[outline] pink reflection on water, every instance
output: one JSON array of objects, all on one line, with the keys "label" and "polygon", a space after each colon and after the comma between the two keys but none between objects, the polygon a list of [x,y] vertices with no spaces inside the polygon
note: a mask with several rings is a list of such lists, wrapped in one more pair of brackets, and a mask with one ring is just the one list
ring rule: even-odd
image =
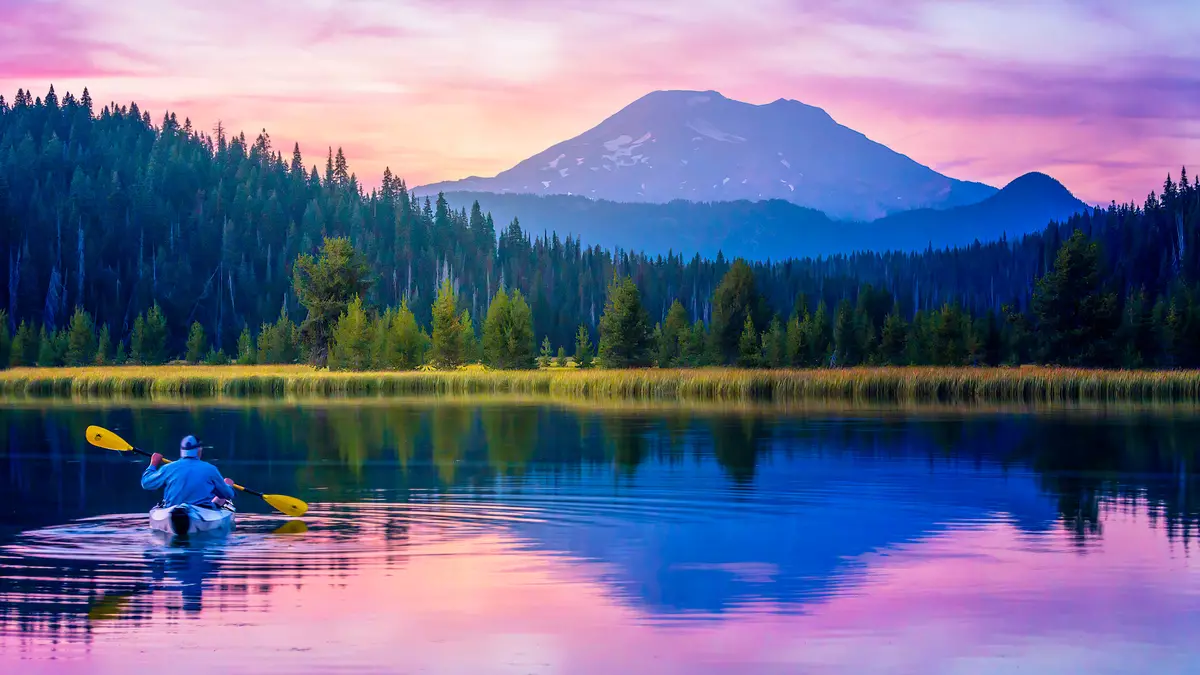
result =
[{"label": "pink reflection on water", "polygon": [[[295,547],[274,549],[274,571],[251,570],[251,558],[226,557],[218,577],[205,586],[203,609],[195,615],[181,615],[177,590],[162,586],[131,601],[150,620],[92,622],[88,640],[45,632],[21,635],[0,622],[0,671],[24,673],[121,673],[306,672],[553,673],[761,673],[1130,672],[1185,673],[1200,655],[1194,639],[1200,626],[1200,567],[1181,545],[1137,516],[1109,512],[1100,539],[1080,550],[1065,532],[1030,536],[1003,522],[964,529],[846,562],[867,567],[856,583],[830,599],[795,608],[757,599],[728,614],[687,622],[663,622],[603,582],[608,566],[528,549],[524,541],[495,530],[451,540],[420,526],[409,529],[405,554],[351,556],[347,569],[334,571],[303,563],[290,572],[286,561],[306,544],[332,542],[318,530],[293,540]],[[355,543],[364,550],[384,545],[375,533]],[[748,564],[746,568],[766,575],[769,566]]]}]

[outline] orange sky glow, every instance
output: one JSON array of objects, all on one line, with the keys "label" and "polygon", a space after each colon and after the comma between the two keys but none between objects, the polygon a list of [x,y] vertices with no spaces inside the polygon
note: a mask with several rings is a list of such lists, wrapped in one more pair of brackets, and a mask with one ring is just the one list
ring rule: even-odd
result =
[{"label": "orange sky glow", "polygon": [[826,109],[837,121],[953,177],[1002,185],[1026,171],[1049,172],[1090,203],[1139,200],[1190,161],[1200,160],[1200,48],[1200,4],[1187,0],[1017,0],[897,0],[881,5],[875,1],[693,0],[585,2],[581,0],[215,0],[203,3],[160,3],[147,0],[9,0],[0,7],[0,91],[10,100],[19,87],[43,96],[52,82],[60,95],[88,88],[98,103],[136,101],[158,121],[167,108],[209,130],[217,121],[252,138],[264,127],[285,156],[298,141],[309,165],[323,163],[328,146],[341,147],[365,185],[376,186],[386,165],[412,186],[471,175],[491,175],[587,129],[647,92],[658,89],[714,89],[729,97],[759,104],[790,97]]}]

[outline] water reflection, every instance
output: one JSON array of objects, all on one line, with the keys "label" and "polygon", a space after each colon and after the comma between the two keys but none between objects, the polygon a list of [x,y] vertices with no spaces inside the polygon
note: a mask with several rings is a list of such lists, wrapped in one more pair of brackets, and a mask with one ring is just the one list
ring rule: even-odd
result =
[{"label": "water reflection", "polygon": [[[1034,672],[1127,672],[1135,654],[1158,672],[1181,672],[1200,655],[1190,636],[1200,627],[1200,576],[1190,548],[1200,519],[1194,446],[1200,416],[1157,411],[1016,413],[832,410],[780,415],[777,411],[592,408],[434,400],[258,405],[16,406],[1,414],[0,497],[0,671],[55,656],[57,672],[118,672],[116,666],[198,673],[268,655],[267,672],[302,670],[484,672],[934,672],[942,669],[993,670],[1002,663]],[[202,435],[223,472],[264,490],[293,494],[314,505],[304,521],[289,520],[241,499],[238,529],[226,540],[176,547],[155,539],[144,525],[150,495],[136,488],[141,461],[91,448],[77,440],[87,424],[102,424],[148,448],[173,447],[180,432]]]}]

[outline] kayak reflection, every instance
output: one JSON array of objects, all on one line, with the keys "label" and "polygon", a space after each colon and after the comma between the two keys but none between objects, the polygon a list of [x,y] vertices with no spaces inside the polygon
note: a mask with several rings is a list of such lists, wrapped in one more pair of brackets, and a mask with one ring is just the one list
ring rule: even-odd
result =
[{"label": "kayak reflection", "polygon": [[195,542],[175,540],[160,550],[148,550],[145,554],[152,582],[157,586],[168,580],[179,585],[182,595],[182,609],[188,613],[199,613],[203,607],[203,596],[205,583],[214,580],[225,557],[224,546],[205,542]]}]

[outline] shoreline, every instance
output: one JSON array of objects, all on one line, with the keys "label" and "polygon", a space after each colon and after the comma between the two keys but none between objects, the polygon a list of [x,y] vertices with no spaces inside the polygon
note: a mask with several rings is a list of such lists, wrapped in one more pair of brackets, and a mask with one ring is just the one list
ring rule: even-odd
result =
[{"label": "shoreline", "polygon": [[897,367],[797,370],[753,370],[726,368],[609,370],[552,369],[520,371],[469,369],[454,371],[387,371],[331,372],[302,365],[252,366],[163,365],[68,368],[24,368],[0,371],[0,396],[25,399],[248,399],[449,396],[487,395],[592,401],[721,402],[741,403],[760,402],[789,403],[835,401],[867,403],[1048,403],[1103,402],[1173,403],[1200,402],[1200,371],[1138,371],[1068,369],[1029,366],[1017,368],[933,367]]}]

